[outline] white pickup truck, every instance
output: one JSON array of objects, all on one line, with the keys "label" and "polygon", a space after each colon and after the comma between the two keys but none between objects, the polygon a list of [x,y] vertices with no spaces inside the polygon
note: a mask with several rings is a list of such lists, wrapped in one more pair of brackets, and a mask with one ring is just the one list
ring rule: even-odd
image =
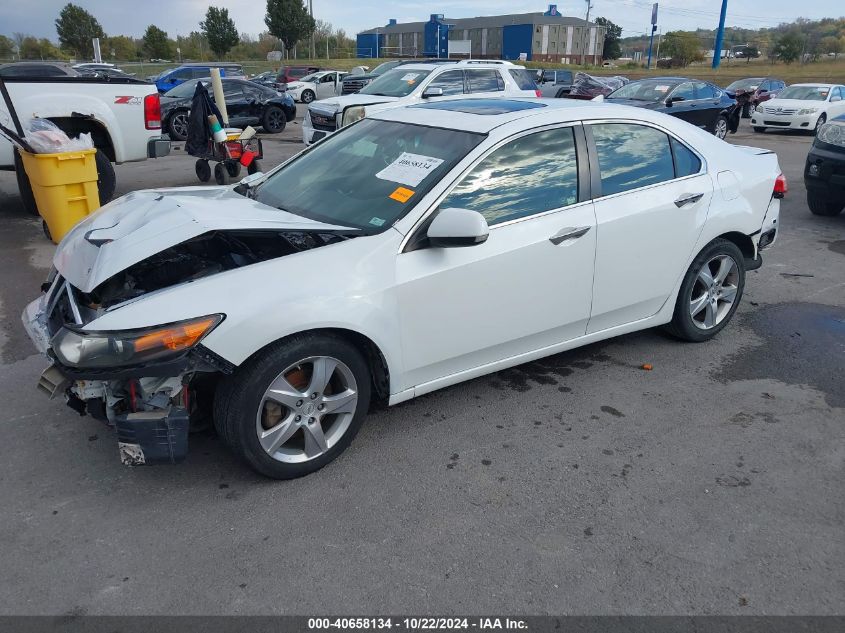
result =
[{"label": "white pickup truck", "polygon": [[[115,186],[115,174],[112,165],[164,156],[169,153],[169,140],[161,136],[161,120],[159,96],[155,85],[131,78],[47,77],[43,78],[5,77],[4,82],[20,122],[37,117],[49,119],[71,137],[90,132],[97,150],[98,185],[102,204],[111,199]],[[17,170],[18,183],[25,206],[31,211],[37,212],[28,181],[22,168],[16,169],[20,164],[20,159],[9,141],[0,136],[0,170]],[[0,98],[0,123],[13,130],[13,122],[4,101]]]}]

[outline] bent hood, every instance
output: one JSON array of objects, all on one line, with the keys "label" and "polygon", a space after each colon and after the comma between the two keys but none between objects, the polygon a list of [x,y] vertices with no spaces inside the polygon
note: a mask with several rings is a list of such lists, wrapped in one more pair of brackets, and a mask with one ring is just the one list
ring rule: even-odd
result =
[{"label": "bent hood", "polygon": [[190,187],[182,188],[136,191],[113,201],[75,226],[58,245],[53,262],[58,272],[74,286],[87,294],[115,274],[157,253],[210,231],[254,229],[318,231],[350,231],[349,227],[331,225],[279,210],[238,194],[228,187]]},{"label": "bent hood", "polygon": [[334,113],[344,110],[348,107],[362,105],[371,105],[399,101],[398,97],[375,95],[369,95],[358,93],[324,99],[309,107],[317,111],[322,111]]}]

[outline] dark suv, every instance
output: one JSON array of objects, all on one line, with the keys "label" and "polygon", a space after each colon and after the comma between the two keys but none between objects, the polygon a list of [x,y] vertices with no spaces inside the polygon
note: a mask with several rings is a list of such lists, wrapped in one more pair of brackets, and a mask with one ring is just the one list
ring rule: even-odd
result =
[{"label": "dark suv", "polygon": [[820,126],[807,158],[804,175],[808,205],[813,215],[832,216],[839,214],[845,207],[845,114]]}]

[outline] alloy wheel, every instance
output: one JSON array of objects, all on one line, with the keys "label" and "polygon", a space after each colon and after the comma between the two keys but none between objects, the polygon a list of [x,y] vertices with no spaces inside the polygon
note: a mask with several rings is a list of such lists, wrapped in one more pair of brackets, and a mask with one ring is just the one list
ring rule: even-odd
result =
[{"label": "alloy wheel", "polygon": [[288,367],[275,378],[263,395],[256,417],[256,430],[261,447],[275,460],[288,463],[301,463],[315,459],[326,452],[340,440],[349,428],[358,406],[358,387],[351,369],[338,359],[325,356],[316,356],[303,359]]},{"label": "alloy wheel", "polygon": [[723,140],[727,137],[728,131],[728,124],[727,120],[723,117],[719,117],[716,122],[715,127],[715,136]]},{"label": "alloy wheel", "polygon": [[707,262],[700,270],[692,289],[689,310],[694,325],[703,330],[709,330],[719,325],[730,312],[738,291],[739,271],[736,261],[730,255],[718,255]]},{"label": "alloy wheel", "polygon": [[186,139],[188,134],[188,114],[183,112],[184,113],[178,113],[172,118],[171,127],[172,131],[182,139]]},{"label": "alloy wheel", "polygon": [[272,130],[279,130],[282,126],[282,122],[283,114],[281,111],[274,108],[268,114],[268,121],[269,125]]}]

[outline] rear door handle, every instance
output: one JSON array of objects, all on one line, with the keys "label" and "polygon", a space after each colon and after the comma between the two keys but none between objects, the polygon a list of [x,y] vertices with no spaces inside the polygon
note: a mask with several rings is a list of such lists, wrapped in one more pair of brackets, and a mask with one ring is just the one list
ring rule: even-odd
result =
[{"label": "rear door handle", "polygon": [[689,204],[693,204],[697,202],[703,198],[703,192],[698,194],[685,194],[680,197],[674,201],[675,205],[679,208]]},{"label": "rear door handle", "polygon": [[567,227],[562,229],[548,239],[553,245],[558,245],[565,241],[579,238],[587,233],[592,228],[588,226],[586,227]]}]

